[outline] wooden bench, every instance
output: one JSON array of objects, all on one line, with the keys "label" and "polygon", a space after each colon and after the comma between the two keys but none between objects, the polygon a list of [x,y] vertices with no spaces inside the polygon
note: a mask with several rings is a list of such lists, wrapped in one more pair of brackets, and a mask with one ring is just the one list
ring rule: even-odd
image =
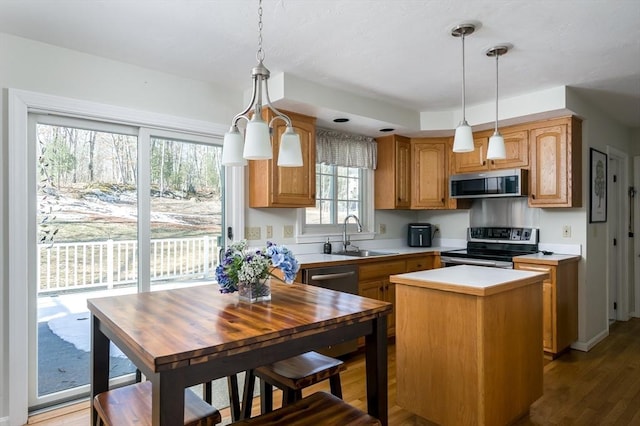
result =
[{"label": "wooden bench", "polygon": [[246,375],[242,409],[242,418],[247,418],[251,416],[253,397],[253,389],[256,377],[261,378],[261,413],[266,413],[272,411],[273,403],[273,385],[282,390],[282,406],[286,405],[302,398],[302,389],[328,379],[330,383],[331,393],[337,397],[342,399],[340,372],[346,369],[341,360],[323,355],[312,351],[248,371]]},{"label": "wooden bench", "polygon": [[[152,385],[150,381],[146,381],[110,390],[96,395],[94,399],[94,408],[99,417],[98,425],[113,426],[124,426],[129,425],[144,426],[152,424],[151,419],[152,415],[151,401]],[[185,409],[184,426],[212,426],[221,422],[221,416],[218,410],[201,399],[189,389],[185,389]]]},{"label": "wooden bench", "polygon": [[379,420],[348,404],[341,399],[326,392],[318,392],[281,408],[253,418],[241,420],[230,425],[233,426],[274,426],[278,425],[297,426],[326,426],[347,425],[351,426],[370,425],[381,425]]}]

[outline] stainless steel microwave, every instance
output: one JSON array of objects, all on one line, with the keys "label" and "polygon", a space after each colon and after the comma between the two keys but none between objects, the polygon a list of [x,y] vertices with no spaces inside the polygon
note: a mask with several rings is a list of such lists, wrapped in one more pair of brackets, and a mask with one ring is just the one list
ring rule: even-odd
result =
[{"label": "stainless steel microwave", "polygon": [[527,196],[529,191],[528,170],[524,169],[507,169],[502,170],[465,174],[451,175],[450,180],[449,193],[451,198],[477,198],[506,197]]}]

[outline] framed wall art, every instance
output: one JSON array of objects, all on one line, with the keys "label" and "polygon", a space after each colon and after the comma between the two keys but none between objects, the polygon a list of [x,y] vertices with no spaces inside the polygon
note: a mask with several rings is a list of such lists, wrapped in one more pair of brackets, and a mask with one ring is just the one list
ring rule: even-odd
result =
[{"label": "framed wall art", "polygon": [[592,148],[590,150],[590,201],[589,222],[607,222],[607,154]]}]

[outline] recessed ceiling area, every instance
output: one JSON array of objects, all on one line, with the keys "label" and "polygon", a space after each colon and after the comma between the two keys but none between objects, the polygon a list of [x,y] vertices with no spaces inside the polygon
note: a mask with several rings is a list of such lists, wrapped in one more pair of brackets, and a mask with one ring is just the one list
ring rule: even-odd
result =
[{"label": "recessed ceiling area", "polygon": [[[512,98],[565,86],[625,126],[640,129],[640,0],[545,0],[524,2],[520,0],[423,0],[263,0],[263,31],[264,63],[273,75],[283,74],[357,99],[362,103],[376,104],[403,119],[382,119],[360,112],[297,104],[315,114],[322,125],[378,136],[383,128],[420,132],[420,114],[460,112],[462,66],[459,39],[451,37],[451,29],[462,22],[477,22],[476,32],[466,40],[466,101],[468,108],[495,103],[495,61],[484,54],[489,47],[506,43],[513,46],[500,62],[500,98]],[[0,31],[58,46],[243,91],[249,89],[258,43],[257,0],[177,1],[112,0],[108,2],[91,0],[23,0],[0,2]],[[349,118],[349,123],[335,124],[334,118]]]}]

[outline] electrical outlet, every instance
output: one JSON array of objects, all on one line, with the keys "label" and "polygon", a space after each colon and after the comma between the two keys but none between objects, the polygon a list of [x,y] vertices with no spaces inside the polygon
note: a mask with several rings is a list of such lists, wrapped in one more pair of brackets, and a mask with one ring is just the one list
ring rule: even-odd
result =
[{"label": "electrical outlet", "polygon": [[569,225],[564,225],[562,229],[562,236],[565,238],[570,238],[571,236],[571,226]]},{"label": "electrical outlet", "polygon": [[273,229],[272,225],[267,225],[266,228],[266,238],[271,239],[269,238],[273,238]]},{"label": "electrical outlet", "polygon": [[245,238],[248,240],[260,240],[261,238],[261,228],[259,227],[249,227],[245,228]]},{"label": "electrical outlet", "polygon": [[293,238],[294,236],[294,226],[292,225],[285,225],[283,229],[283,237],[286,238]]},{"label": "electrical outlet", "polygon": [[439,235],[440,229],[439,224],[432,224],[432,229],[433,227],[432,234],[434,237],[437,232]]},{"label": "electrical outlet", "polygon": [[381,234],[385,234],[386,232],[386,224],[379,224],[379,233]]}]

